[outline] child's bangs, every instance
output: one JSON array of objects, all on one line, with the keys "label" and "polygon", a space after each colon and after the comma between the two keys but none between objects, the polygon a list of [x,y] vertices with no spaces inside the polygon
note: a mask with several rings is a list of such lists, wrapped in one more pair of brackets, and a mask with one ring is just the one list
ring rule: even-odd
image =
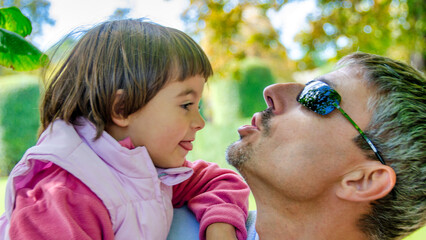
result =
[{"label": "child's bangs", "polygon": [[172,33],[171,46],[171,50],[175,54],[172,54],[173,58],[172,65],[172,69],[177,69],[177,79],[180,81],[192,76],[199,75],[203,76],[206,80],[213,75],[213,71],[209,60],[200,46],[187,35],[184,33],[173,29],[175,32]]}]

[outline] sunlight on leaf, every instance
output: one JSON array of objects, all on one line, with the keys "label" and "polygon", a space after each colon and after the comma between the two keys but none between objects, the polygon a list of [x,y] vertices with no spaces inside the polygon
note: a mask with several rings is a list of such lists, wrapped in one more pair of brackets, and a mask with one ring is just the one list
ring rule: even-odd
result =
[{"label": "sunlight on leaf", "polygon": [[38,68],[44,65],[48,62],[48,57],[40,51],[34,46],[19,35],[13,32],[4,29],[0,29],[0,64],[6,67],[12,68],[17,71],[24,71],[33,70]]},{"label": "sunlight on leaf", "polygon": [[23,37],[27,36],[32,33],[32,28],[30,20],[25,16],[22,14],[20,10],[16,7],[10,7],[8,8],[0,8],[0,28],[4,28],[5,29],[16,33]]}]

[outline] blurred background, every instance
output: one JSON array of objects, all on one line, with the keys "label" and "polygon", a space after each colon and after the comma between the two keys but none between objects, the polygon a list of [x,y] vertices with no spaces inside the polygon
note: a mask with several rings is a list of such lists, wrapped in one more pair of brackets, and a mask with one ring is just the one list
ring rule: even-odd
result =
[{"label": "blurred background", "polygon": [[[249,123],[253,113],[265,109],[262,93],[264,87],[273,83],[297,81],[303,83],[331,70],[334,63],[343,56],[354,51],[362,51],[386,56],[406,62],[424,72],[426,55],[425,43],[426,29],[425,0],[355,0],[351,1],[307,0],[300,1],[282,0],[107,0],[100,1],[92,0],[0,0],[0,8],[15,6],[31,21],[32,31],[24,38],[43,53],[49,56],[55,43],[68,33],[78,28],[87,28],[102,21],[113,19],[146,17],[157,23],[182,30],[194,38],[205,50],[212,63],[215,75],[209,80],[203,96],[201,110],[206,122],[206,128],[199,132],[193,150],[188,156],[189,160],[201,159],[218,163],[221,167],[232,168],[226,163],[225,154],[227,146],[238,139],[237,127]],[[0,213],[3,212],[3,189],[9,172],[29,147],[35,144],[39,123],[38,105],[41,87],[40,80],[40,70],[19,71],[0,66]],[[424,228],[406,239],[426,239],[426,228]],[[256,206],[251,202],[250,209]]]}]

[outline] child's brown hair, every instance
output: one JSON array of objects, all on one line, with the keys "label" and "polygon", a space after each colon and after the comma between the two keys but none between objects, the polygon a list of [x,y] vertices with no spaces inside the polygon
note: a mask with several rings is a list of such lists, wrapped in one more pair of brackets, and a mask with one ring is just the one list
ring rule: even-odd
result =
[{"label": "child's brown hair", "polygon": [[111,117],[116,91],[122,88],[123,92],[119,100],[120,113],[125,117],[139,110],[159,92],[167,82],[173,79],[180,81],[192,76],[201,75],[207,80],[213,73],[211,65],[206,55],[199,45],[187,35],[181,31],[156,24],[143,19],[127,19],[104,22],[87,31],[81,38],[56,72],[48,80],[46,77],[47,88],[41,103],[40,112],[41,124],[40,133],[46,129],[50,123],[59,118],[70,123],[75,123],[77,117],[81,116],[87,118],[96,126],[97,132],[96,138],[100,137],[106,125],[112,123]]}]

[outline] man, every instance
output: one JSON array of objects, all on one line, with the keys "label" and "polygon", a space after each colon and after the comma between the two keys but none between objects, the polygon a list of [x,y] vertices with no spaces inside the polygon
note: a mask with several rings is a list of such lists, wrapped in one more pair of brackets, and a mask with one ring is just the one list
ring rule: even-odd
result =
[{"label": "man", "polygon": [[[362,53],[356,53],[343,58],[338,64],[336,70],[319,78],[305,86],[297,83],[277,84],[268,87],[263,91],[268,110],[254,115],[252,125],[239,128],[241,139],[228,148],[227,161],[236,167],[246,179],[256,200],[257,208],[256,230],[261,239],[397,239],[425,225],[426,219],[426,81],[421,73],[402,63],[383,57]],[[327,107],[332,107],[326,112],[320,112]],[[335,96],[340,93],[341,101]]]},{"label": "man", "polygon": [[[244,177],[252,190],[257,205],[256,229],[248,222],[249,239],[346,239],[372,239],[376,240],[399,239],[426,224],[426,83],[424,75],[407,65],[384,57],[363,53],[355,53],[340,60],[336,70],[304,85],[296,83],[276,84],[264,89],[264,97],[269,109],[253,115],[252,124],[240,127],[238,131],[242,138],[229,147],[227,153],[227,161],[237,168]],[[176,232],[176,225],[174,220],[171,232]],[[256,214],[252,212],[248,220],[253,220]],[[183,217],[177,210],[176,218]]]}]

